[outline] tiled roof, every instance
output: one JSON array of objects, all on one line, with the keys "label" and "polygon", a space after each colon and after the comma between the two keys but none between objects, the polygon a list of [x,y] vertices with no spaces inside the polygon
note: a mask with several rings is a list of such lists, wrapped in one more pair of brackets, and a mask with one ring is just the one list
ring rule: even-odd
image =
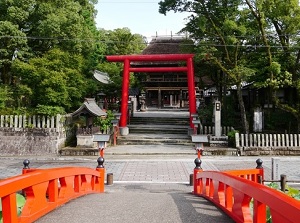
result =
[{"label": "tiled roof", "polygon": [[84,102],[79,109],[72,113],[73,118],[75,116],[79,116],[81,114],[87,114],[87,113],[91,115],[92,116],[106,116],[106,112],[105,112],[102,110],[100,108],[96,103],[95,98],[86,98]]}]

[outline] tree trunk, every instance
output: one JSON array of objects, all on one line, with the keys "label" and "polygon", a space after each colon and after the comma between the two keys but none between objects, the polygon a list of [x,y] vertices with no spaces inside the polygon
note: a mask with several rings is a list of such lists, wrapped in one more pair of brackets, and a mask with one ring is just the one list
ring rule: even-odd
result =
[{"label": "tree trunk", "polygon": [[238,101],[240,108],[241,122],[243,130],[243,131],[245,134],[249,134],[249,126],[246,115],[245,107],[244,102],[242,97],[242,93],[241,86],[240,84],[237,84],[237,91]]}]

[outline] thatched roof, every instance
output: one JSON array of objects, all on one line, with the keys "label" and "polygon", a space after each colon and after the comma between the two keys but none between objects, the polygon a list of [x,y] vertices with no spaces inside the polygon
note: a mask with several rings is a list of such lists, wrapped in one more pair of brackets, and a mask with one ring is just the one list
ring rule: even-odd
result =
[{"label": "thatched roof", "polygon": [[[193,42],[185,37],[181,36],[180,37],[176,36],[170,36],[166,37],[154,37],[146,48],[142,51],[142,55],[164,54],[181,54],[192,53],[191,51]],[[157,61],[153,62],[135,62],[130,64],[138,66],[141,65],[150,65],[173,64],[177,64],[180,62],[174,61],[166,61],[162,62],[160,61]]]},{"label": "thatched roof", "polygon": [[177,54],[190,53],[192,52],[187,52],[187,47],[188,49],[191,45],[189,44],[192,44],[191,40],[190,40],[185,37],[175,37],[169,36],[171,37],[156,37],[152,39],[150,43],[142,52],[142,54]]}]

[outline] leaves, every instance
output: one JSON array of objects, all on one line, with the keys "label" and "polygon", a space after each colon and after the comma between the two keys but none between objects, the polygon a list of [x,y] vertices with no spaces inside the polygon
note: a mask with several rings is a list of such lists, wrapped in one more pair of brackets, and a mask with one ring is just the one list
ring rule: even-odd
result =
[{"label": "leaves", "polygon": [[27,63],[21,62],[19,61],[14,64],[13,69],[20,79],[20,83],[24,86],[23,89],[32,93],[31,95],[27,95],[32,106],[42,105],[63,107],[69,109],[77,105],[77,101],[80,101],[85,93],[85,88],[86,82],[84,77],[81,73],[83,70],[83,65],[84,61],[82,57],[70,54],[57,49],[50,51],[41,58],[36,58],[32,59]]},{"label": "leaves", "polygon": [[7,102],[11,100],[12,99],[11,95],[12,97],[12,93],[8,87],[4,85],[0,85],[0,108],[5,108],[7,104]]},{"label": "leaves", "polygon": [[[24,206],[26,202],[26,200],[24,196],[18,193],[16,194],[17,210],[17,214],[20,215]],[[2,203],[0,198],[0,221],[1,223],[3,222],[2,215]]]}]

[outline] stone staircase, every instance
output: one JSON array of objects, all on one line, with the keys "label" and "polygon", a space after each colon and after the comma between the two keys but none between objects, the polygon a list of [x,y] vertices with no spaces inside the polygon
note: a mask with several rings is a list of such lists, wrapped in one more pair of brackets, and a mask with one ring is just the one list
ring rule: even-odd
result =
[{"label": "stone staircase", "polygon": [[132,117],[128,125],[129,129],[129,134],[126,136],[119,136],[117,142],[118,145],[176,145],[190,145],[192,148],[193,144],[191,138],[188,134],[189,122],[189,118],[183,117]]}]

